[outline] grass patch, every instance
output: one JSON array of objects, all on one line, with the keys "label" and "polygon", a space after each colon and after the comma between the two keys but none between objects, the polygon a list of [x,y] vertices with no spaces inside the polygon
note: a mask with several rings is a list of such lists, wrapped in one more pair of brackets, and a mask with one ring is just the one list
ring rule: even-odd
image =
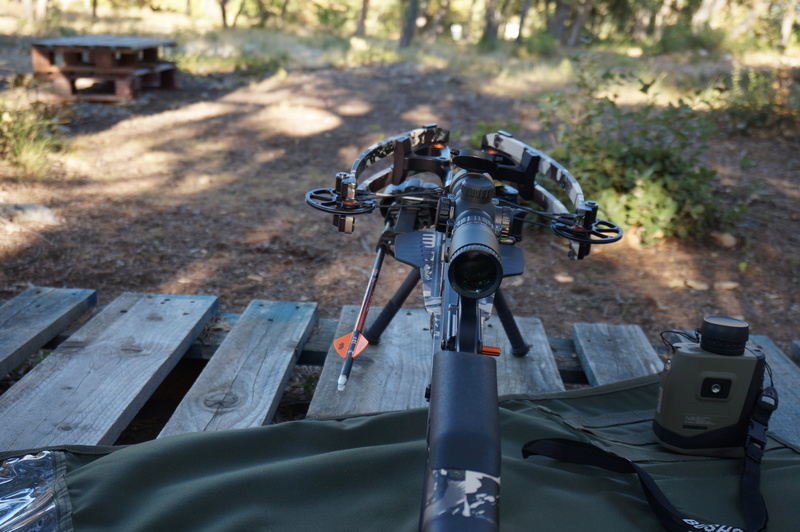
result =
[{"label": "grass patch", "polygon": [[0,156],[22,171],[26,177],[42,177],[49,166],[48,154],[65,149],[66,141],[58,134],[57,126],[63,123],[61,106],[38,103],[23,106],[8,100],[0,100]]}]

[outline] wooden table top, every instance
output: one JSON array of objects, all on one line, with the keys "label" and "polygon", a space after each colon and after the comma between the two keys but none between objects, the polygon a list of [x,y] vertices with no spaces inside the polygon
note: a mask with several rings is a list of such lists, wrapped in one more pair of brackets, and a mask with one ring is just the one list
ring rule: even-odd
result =
[{"label": "wooden table top", "polygon": [[83,36],[76,36],[38,40],[33,42],[34,46],[53,48],[73,48],[90,49],[105,48],[118,50],[122,49],[133,50],[139,50],[164,46],[174,46],[178,43],[173,39],[165,38],[148,38],[125,36],[103,35],[85,35]]}]

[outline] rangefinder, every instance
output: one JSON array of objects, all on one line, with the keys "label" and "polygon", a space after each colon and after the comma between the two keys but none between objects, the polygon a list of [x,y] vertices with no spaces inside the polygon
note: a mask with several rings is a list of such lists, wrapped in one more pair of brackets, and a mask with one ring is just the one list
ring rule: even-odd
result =
[{"label": "rangefinder", "polygon": [[762,389],[765,363],[763,354],[746,348],[750,327],[744,321],[722,316],[711,316],[705,318],[698,332],[699,341],[673,344],[673,352],[665,363],[660,385],[653,427],[656,438],[665,448],[685,454],[733,457],[743,455],[749,422],[756,401]]}]

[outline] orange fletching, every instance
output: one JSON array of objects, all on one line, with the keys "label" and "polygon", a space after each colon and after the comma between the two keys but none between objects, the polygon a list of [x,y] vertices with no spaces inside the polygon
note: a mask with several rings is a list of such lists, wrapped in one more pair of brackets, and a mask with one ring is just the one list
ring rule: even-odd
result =
[{"label": "orange fletching", "polygon": [[[347,358],[347,352],[350,346],[352,339],[354,333],[350,333],[334,341],[334,347],[337,353],[343,358]],[[363,335],[359,334],[358,335],[352,357],[355,357],[367,347],[369,343]]]}]

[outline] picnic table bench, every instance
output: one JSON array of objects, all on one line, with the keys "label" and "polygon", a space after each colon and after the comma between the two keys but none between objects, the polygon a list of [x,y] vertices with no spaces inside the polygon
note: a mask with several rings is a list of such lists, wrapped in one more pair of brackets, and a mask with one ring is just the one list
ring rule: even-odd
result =
[{"label": "picnic table bench", "polygon": [[[142,87],[153,87],[172,89],[177,87],[175,64],[160,58],[160,48],[177,45],[173,39],[166,39],[97,35],[89,35],[39,40],[32,42],[31,53],[33,71],[36,78],[53,82],[56,97],[66,100],[124,101],[138,97]],[[80,78],[109,84],[111,91],[80,90],[76,83]]]},{"label": "picnic table bench", "polygon": [[[316,303],[253,300],[242,314],[219,313],[217,297],[204,295],[123,294],[97,312],[95,290],[32,287],[0,306],[0,377],[47,345],[54,351],[0,396],[0,451],[72,444],[99,445],[112,444],[182,357],[201,357],[209,360],[158,436],[259,426],[271,422],[295,365],[323,365],[306,417],[314,419],[336,419],[426,406],[424,391],[430,375],[431,345],[428,314],[422,309],[404,309],[395,317],[378,345],[369,347],[356,358],[346,392],[335,391],[342,360],[332,348],[332,340],[351,331],[358,308],[345,306],[339,320],[320,320]],[[500,396],[562,391],[567,383],[581,382],[594,386],[660,372],[664,360],[637,325],[575,324],[571,340],[548,337],[540,319],[517,318],[518,325],[532,348],[527,356],[520,358],[505,355],[498,358],[498,383]],[[800,443],[800,368],[767,337],[753,335],[750,343],[765,352],[781,394],[781,404],[770,423],[770,430],[796,445]],[[486,342],[508,353],[511,349],[500,322],[494,317],[488,322]],[[223,320],[226,327],[211,328],[213,321]]]}]

